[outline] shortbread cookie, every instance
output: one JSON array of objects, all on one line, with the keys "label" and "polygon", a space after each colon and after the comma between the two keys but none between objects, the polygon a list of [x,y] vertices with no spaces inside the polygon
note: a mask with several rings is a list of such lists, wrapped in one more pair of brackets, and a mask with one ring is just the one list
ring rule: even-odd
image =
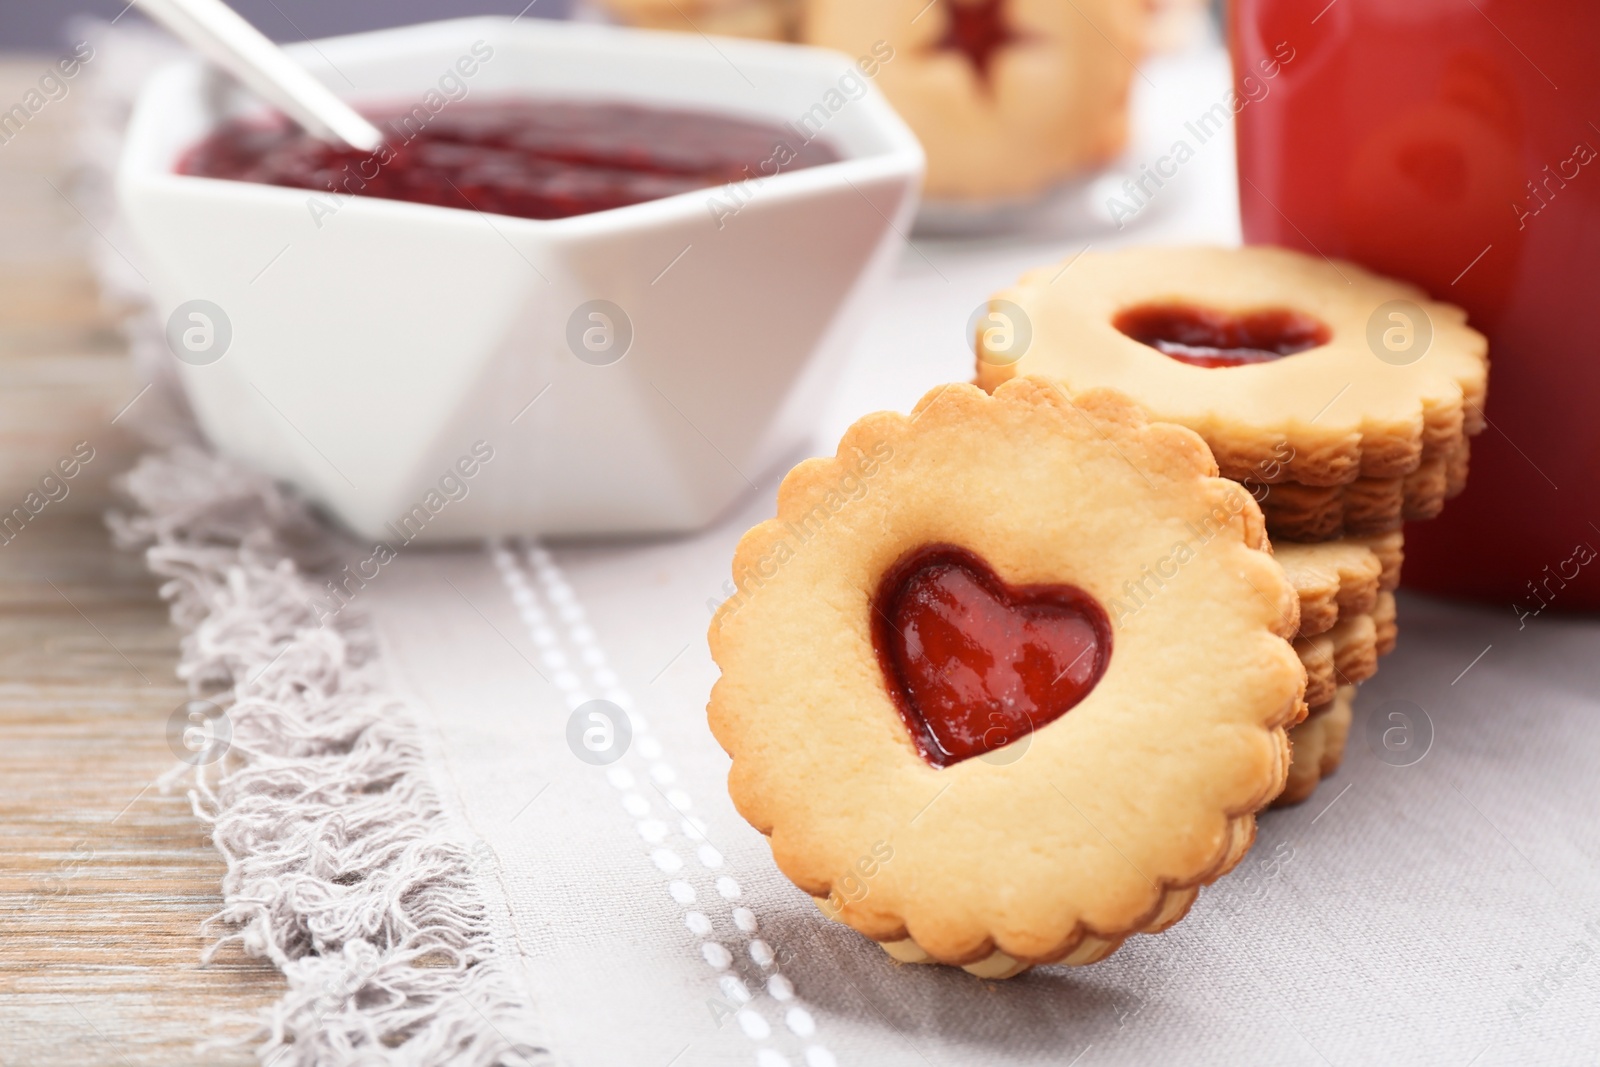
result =
[{"label": "shortbread cookie", "polygon": [[1126,142],[1128,97],[1149,16],[1142,3],[1120,0],[938,0],[802,0],[801,39],[855,56],[871,53],[875,44],[893,46],[893,60],[883,63],[875,81],[918,136],[927,153],[926,196],[935,201],[986,201],[1030,198],[1119,154]]},{"label": "shortbread cookie", "polygon": [[1299,637],[1309,637],[1329,631],[1342,618],[1371,614],[1377,604],[1383,577],[1383,566],[1378,554],[1365,544],[1353,541],[1335,541],[1318,544],[1274,543],[1274,555],[1296,591],[1300,606]]},{"label": "shortbread cookie", "polygon": [[626,24],[643,28],[762,39],[783,40],[792,37],[795,27],[795,0],[595,0],[610,14]]},{"label": "shortbread cookie", "polygon": [[1183,916],[1200,889],[1236,865],[1253,839],[1255,811],[1281,792],[1287,765],[1287,727],[1303,716],[1304,671],[1288,640],[1298,626],[1298,599],[1268,550],[1258,508],[1242,488],[1221,478],[1200,437],[1177,426],[1151,423],[1132,401],[1102,390],[1071,399],[1051,384],[1020,379],[990,394],[959,384],[930,392],[909,417],[882,412],[855,423],[832,458],[805,461],[783,480],[776,516],[744,535],[732,564],[736,593],[717,610],[708,639],[722,673],[707,708],[712,731],[732,759],[728,788],[740,813],[769,838],[776,865],[832,917],[887,945],[898,959],[928,958],[998,978],[1036,964],[1096,962],[1133,933],[1160,930]]},{"label": "shortbread cookie", "polygon": [[1404,521],[1418,521],[1437,517],[1445,502],[1464,490],[1471,439],[1464,437],[1447,448],[1427,449],[1417,470],[1398,478],[1361,478],[1340,486],[1309,486],[1289,480],[1272,485],[1247,483],[1263,509],[1272,537],[1298,541],[1319,541],[1348,536],[1365,536],[1398,530]]},{"label": "shortbread cookie", "polygon": [[1379,657],[1388,656],[1396,647],[1398,636],[1397,613],[1397,604],[1393,592],[1384,591],[1379,594],[1378,601],[1371,613],[1371,617],[1374,623],[1376,652]]},{"label": "shortbread cookie", "polygon": [[1271,535],[1280,541],[1318,542],[1348,536],[1375,535],[1400,529],[1404,519],[1404,480],[1400,478],[1377,479],[1361,478],[1342,486],[1308,486],[1292,481],[1253,489],[1264,514]]},{"label": "shortbread cookie", "polygon": [[1356,690],[1354,686],[1341,686],[1330,702],[1312,709],[1305,720],[1290,730],[1292,762],[1284,791],[1273,803],[1274,808],[1299,804],[1311,796],[1322,781],[1333,774],[1341,764],[1353,718],[1352,704]]},{"label": "shortbread cookie", "polygon": [[1366,541],[1344,540],[1315,544],[1275,543],[1273,553],[1299,597],[1300,625],[1294,645],[1307,671],[1307,702],[1314,707],[1327,703],[1339,686],[1362,682],[1376,673],[1377,659],[1393,650],[1397,639],[1396,605],[1392,590],[1399,580],[1401,535],[1397,533]]},{"label": "shortbread cookie", "polygon": [[[1125,392],[1159,419],[1187,425],[1207,439],[1225,476],[1274,488],[1263,505],[1269,520],[1287,513],[1305,537],[1333,537],[1340,531],[1378,533],[1395,527],[1408,510],[1419,516],[1432,511],[1465,475],[1466,456],[1454,451],[1482,428],[1488,364],[1486,343],[1458,307],[1429,300],[1422,291],[1350,264],[1271,247],[1224,248],[1174,247],[1084,253],[1070,263],[1037,270],[995,298],[1019,307],[1031,325],[1026,350],[998,350],[991,333],[979,334],[978,384],[989,389],[1016,375],[1040,375],[1062,383],[1071,392],[1107,386]],[[1427,338],[1427,349],[1413,360],[1386,350],[1383,338]],[[1305,499],[1307,489],[1337,488],[1344,499],[1337,518],[1326,519],[1327,500]]]},{"label": "shortbread cookie", "polygon": [[1377,672],[1379,639],[1377,619],[1369,613],[1342,619],[1327,631],[1313,636],[1295,638],[1294,647],[1305,668],[1307,676],[1306,702],[1313,707],[1332,701],[1339,686],[1356,684],[1372,677]]},{"label": "shortbread cookie", "polygon": [[1387,534],[1370,537],[1360,537],[1346,538],[1347,542],[1363,546],[1374,552],[1380,562],[1381,570],[1379,582],[1380,591],[1391,592],[1397,589],[1400,583],[1404,556],[1404,542],[1402,533],[1396,531]]}]

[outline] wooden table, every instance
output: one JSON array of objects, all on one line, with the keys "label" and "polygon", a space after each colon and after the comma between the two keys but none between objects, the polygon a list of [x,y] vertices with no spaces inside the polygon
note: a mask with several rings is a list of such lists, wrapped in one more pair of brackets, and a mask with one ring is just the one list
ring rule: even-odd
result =
[{"label": "wooden table", "polygon": [[[248,1054],[195,1048],[215,1033],[214,1016],[255,1011],[278,995],[282,979],[271,966],[230,947],[204,967],[198,958],[208,943],[200,924],[219,909],[223,864],[181,792],[164,796],[152,783],[177,763],[165,740],[168,717],[186,696],[173,673],[179,637],[140,559],[112,548],[101,516],[112,501],[111,477],[132,465],[140,445],[110,420],[142,389],[123,351],[112,312],[101,307],[84,259],[96,237],[74,208],[70,153],[73,96],[48,104],[0,153],[0,513],[8,513],[77,442],[89,441],[96,455],[60,502],[50,503],[0,552],[0,1065],[100,1063],[119,1064],[254,1063]],[[48,56],[0,58],[0,111],[20,100],[45,69]]]}]

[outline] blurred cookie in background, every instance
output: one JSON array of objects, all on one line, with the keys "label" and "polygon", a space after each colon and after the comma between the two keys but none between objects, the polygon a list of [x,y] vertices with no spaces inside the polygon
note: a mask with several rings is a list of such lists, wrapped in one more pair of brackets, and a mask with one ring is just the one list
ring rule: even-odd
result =
[{"label": "blurred cookie in background", "polygon": [[1149,14],[1142,0],[935,0],[802,0],[799,24],[800,40],[855,55],[869,53],[877,42],[886,42],[895,52],[874,79],[923,143],[929,160],[925,195],[932,201],[1010,201],[1034,198],[1068,178],[1103,165],[1121,151],[1128,137],[1128,97],[1137,59],[1142,54]]},{"label": "blurred cookie in background", "polygon": [[1129,94],[1138,59],[1153,47],[1175,48],[1198,28],[1204,18],[1205,0],[863,0],[591,0],[592,9],[625,24],[648,28],[794,41],[880,59],[874,79],[922,142],[929,158],[925,196],[935,206],[1026,205],[1073,178],[1096,170],[1119,154],[1127,143]]}]

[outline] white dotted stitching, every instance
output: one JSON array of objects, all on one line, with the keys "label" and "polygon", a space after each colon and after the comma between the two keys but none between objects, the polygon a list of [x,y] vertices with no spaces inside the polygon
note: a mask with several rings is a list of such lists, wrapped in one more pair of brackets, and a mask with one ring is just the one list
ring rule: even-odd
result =
[{"label": "white dotted stitching", "polygon": [[[689,793],[675,786],[676,772],[664,759],[661,743],[647,732],[650,726],[609,666],[572,587],[542,545],[527,545],[524,554],[551,609],[564,625],[569,646],[603,696],[628,712],[633,731],[633,754],[648,762],[648,776],[660,789],[669,807],[683,816],[679,829],[685,838],[696,845],[695,858],[710,872],[723,867],[725,858],[707,839],[705,822],[687,813],[693,806]],[[501,544],[492,544],[489,552],[533,641],[569,707],[574,710],[592,697],[571,666],[573,658],[563,649],[547,615],[515,555]],[[642,838],[653,847],[649,855],[657,869],[674,875],[684,867],[684,859],[672,848],[660,847],[668,832],[666,822],[651,817],[651,800],[635,790],[636,778],[626,767],[614,766],[606,774],[612,786],[625,794],[621,800]],[[703,941],[700,954],[713,969],[725,972],[733,963],[733,954],[723,943],[710,939],[714,923],[700,910],[685,912],[685,926]],[[765,1041],[773,1034],[769,1020],[745,1005],[735,1014],[741,1030],[754,1041]],[[790,1032],[804,1039],[815,1034],[815,1021],[805,1009],[795,1005],[783,1015]],[[754,997],[738,976],[724,973],[718,981],[724,996],[735,1004],[747,1005]],[[764,970],[771,970],[777,959],[766,941],[751,937],[746,946],[752,960]],[[768,994],[781,1003],[795,999],[793,982],[776,972],[765,981]],[[833,1054],[819,1043],[804,1048],[807,1067],[837,1067]],[[746,936],[758,932],[758,921],[751,908],[732,908],[733,925]],[[668,883],[668,892],[681,906],[695,903],[696,892],[689,882],[677,878]],[[714,879],[718,894],[727,902],[739,899],[743,892],[735,879],[723,874]],[[787,1067],[791,1061],[774,1049],[763,1047],[757,1053],[758,1067]]]},{"label": "white dotted stitching", "polygon": [[815,1023],[813,1018],[806,1009],[797,1006],[788,1010],[785,1016],[785,1022],[791,1031],[802,1038],[811,1036],[815,1031]]},{"label": "white dotted stitching", "polygon": [[770,1024],[764,1017],[749,1009],[741,1009],[736,1016],[742,1030],[753,1040],[765,1040],[770,1037],[772,1032]]}]

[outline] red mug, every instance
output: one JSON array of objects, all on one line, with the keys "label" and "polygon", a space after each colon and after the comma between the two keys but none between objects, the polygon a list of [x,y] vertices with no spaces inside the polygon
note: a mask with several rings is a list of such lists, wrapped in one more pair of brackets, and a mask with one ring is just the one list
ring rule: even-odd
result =
[{"label": "red mug", "polygon": [[1592,0],[1332,0],[1232,0],[1230,37],[1241,98],[1269,67],[1277,67],[1269,92],[1236,116],[1244,239],[1352,260],[1424,287],[1435,298],[1463,306],[1490,343],[1489,427],[1473,440],[1469,488],[1436,519],[1406,527],[1406,584],[1420,590],[1510,604],[1524,620],[1548,610],[1600,607],[1600,343],[1600,64],[1600,4]]}]

